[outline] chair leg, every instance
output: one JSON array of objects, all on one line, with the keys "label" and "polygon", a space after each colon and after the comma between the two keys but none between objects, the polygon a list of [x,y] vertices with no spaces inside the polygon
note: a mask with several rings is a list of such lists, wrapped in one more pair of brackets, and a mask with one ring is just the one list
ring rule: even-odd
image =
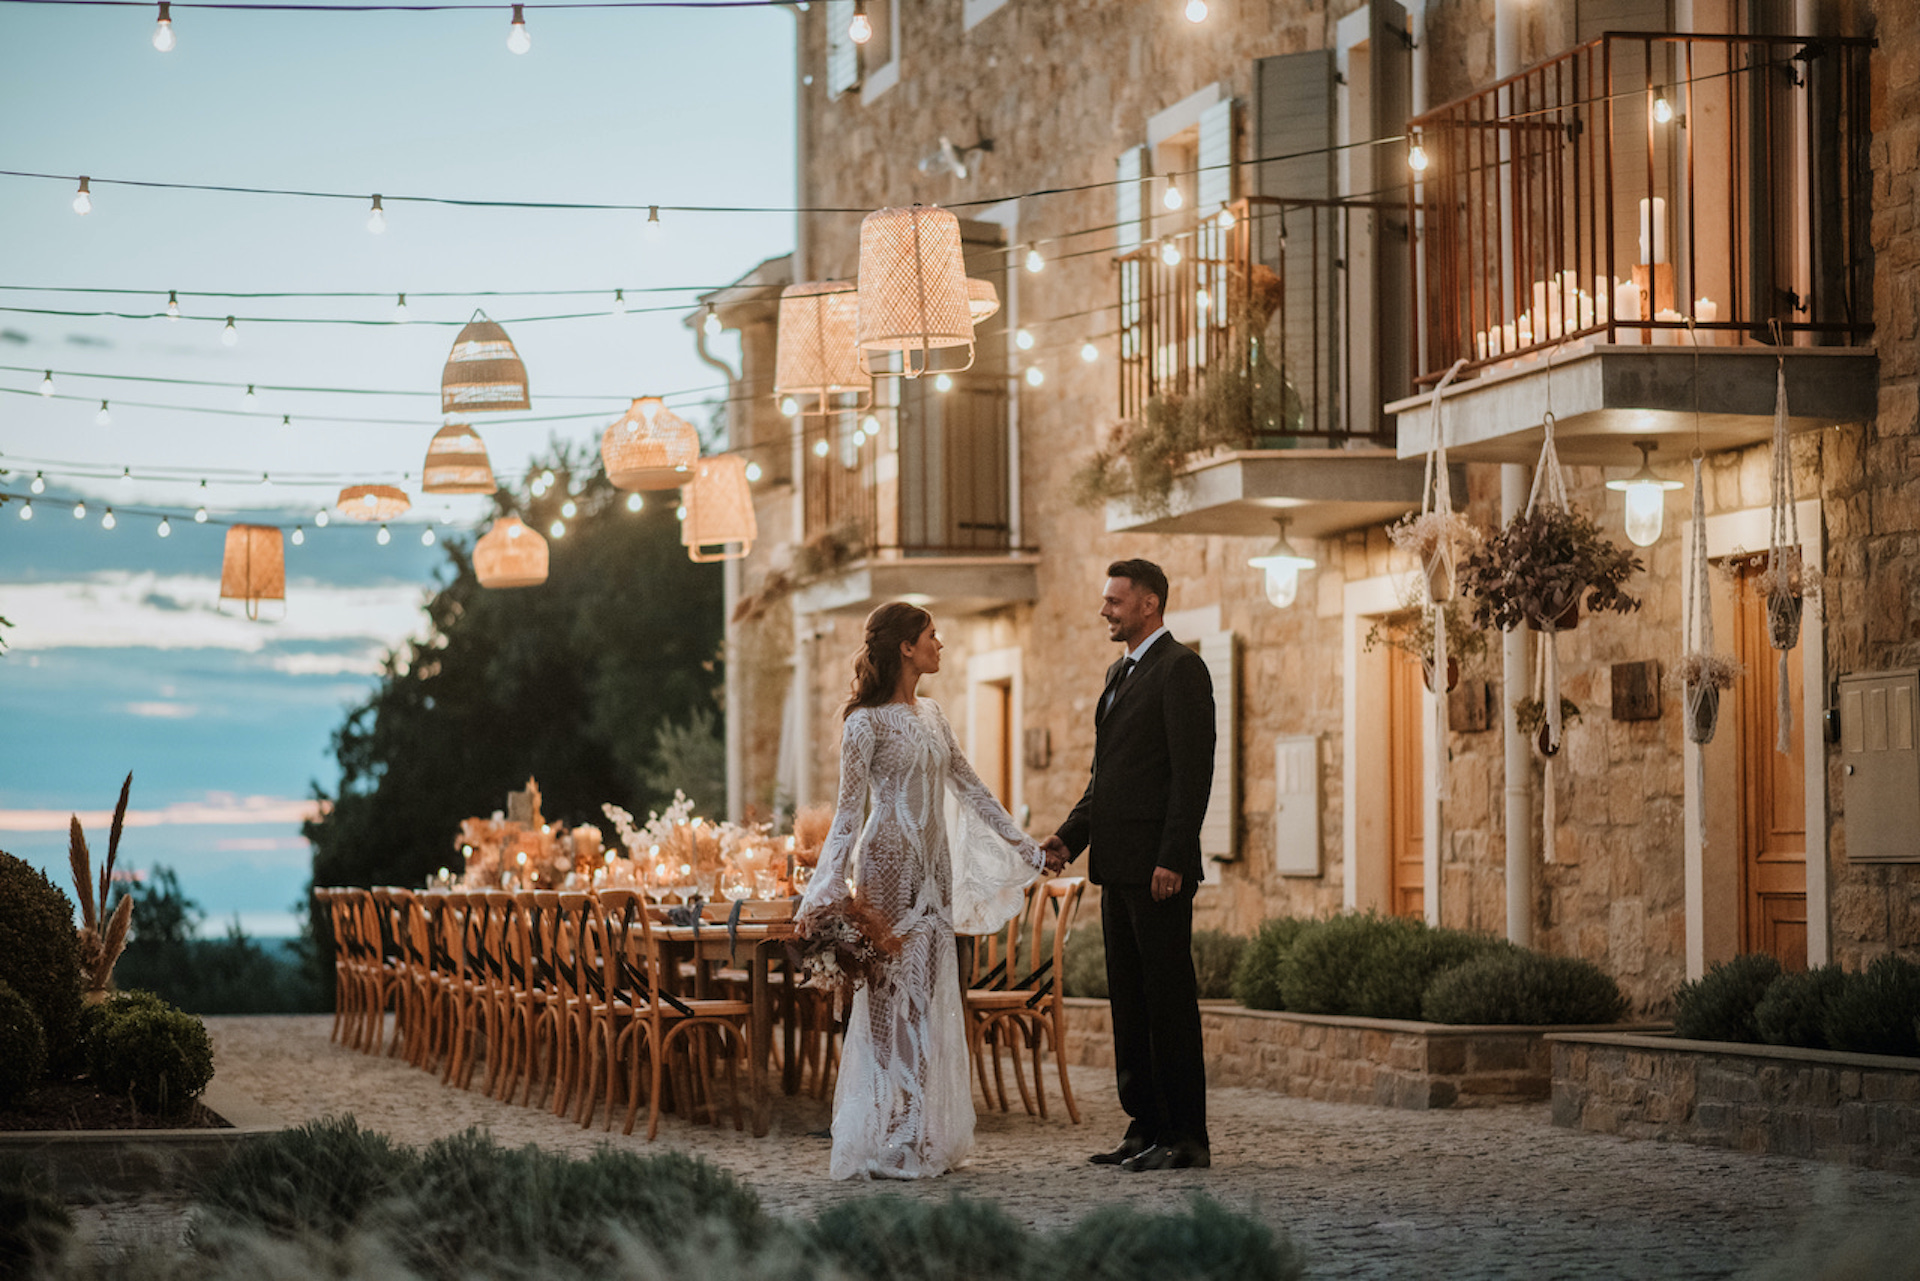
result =
[{"label": "chair leg", "polygon": [[1072,1124],[1080,1124],[1080,1116],[1069,1082],[1067,1061],[1064,1052],[1064,1009],[1056,1005],[1053,1013],[1051,1042],[1056,1063],[1063,1100]]},{"label": "chair leg", "polygon": [[1042,1031],[1041,1026],[1037,1020],[1029,1028],[1028,1040],[1032,1055],[1034,1091],[1038,1108],[1039,1117],[1045,1121],[1048,1117],[1043,1074],[1042,1073]]}]

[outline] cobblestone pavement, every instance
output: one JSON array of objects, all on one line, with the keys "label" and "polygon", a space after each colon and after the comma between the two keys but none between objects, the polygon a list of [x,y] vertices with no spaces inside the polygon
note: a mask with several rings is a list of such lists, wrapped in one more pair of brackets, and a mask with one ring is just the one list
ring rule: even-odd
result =
[{"label": "cobblestone pavement", "polygon": [[[965,1170],[925,1184],[832,1183],[827,1177],[826,1102],[782,1098],[766,1138],[665,1119],[656,1146],[693,1152],[737,1172],[777,1214],[808,1215],[840,1199],[882,1192],[937,1198],[960,1195],[998,1200],[1016,1217],[1043,1228],[1071,1222],[1095,1204],[1124,1201],[1147,1211],[1180,1206],[1195,1191],[1254,1213],[1288,1233],[1305,1248],[1311,1278],[1462,1277],[1697,1278],[1743,1275],[1810,1276],[1821,1270],[1805,1257],[1912,1225],[1920,1215],[1920,1179],[1789,1159],[1575,1133],[1552,1127],[1545,1104],[1424,1113],[1316,1102],[1245,1089],[1217,1089],[1210,1097],[1214,1168],[1141,1175],[1086,1164],[1085,1155],[1115,1142],[1125,1127],[1109,1075],[1082,1068],[1073,1077],[1084,1124],[1069,1124],[1054,1086],[1050,1120],[983,1110],[974,1158]],[[326,1017],[208,1018],[222,1083],[291,1122],[349,1111],[364,1125],[414,1145],[478,1124],[502,1142],[584,1153],[603,1141],[648,1150],[643,1135],[625,1138],[439,1084],[437,1076],[333,1046]],[[168,1207],[153,1206],[143,1227],[144,1240],[165,1235]]]}]

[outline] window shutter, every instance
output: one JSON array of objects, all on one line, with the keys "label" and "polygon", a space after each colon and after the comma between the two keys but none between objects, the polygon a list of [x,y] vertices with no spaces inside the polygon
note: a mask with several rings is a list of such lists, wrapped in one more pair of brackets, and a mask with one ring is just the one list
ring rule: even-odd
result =
[{"label": "window shutter", "polygon": [[1146,147],[1142,145],[1123,151],[1116,161],[1115,213],[1117,253],[1125,254],[1139,247],[1145,239],[1143,220],[1143,186],[1146,175]]},{"label": "window shutter", "polygon": [[856,88],[860,80],[859,47],[852,40],[849,30],[855,11],[855,0],[827,0],[825,7],[827,62],[827,87],[831,98]]},{"label": "window shutter", "polygon": [[1201,637],[1198,649],[1210,672],[1215,703],[1216,743],[1212,787],[1200,838],[1202,856],[1227,863],[1238,858],[1236,835],[1238,826],[1236,777],[1238,708],[1236,650],[1234,632],[1224,631]]},{"label": "window shutter", "polygon": [[[1358,431],[1391,432],[1392,425],[1379,407],[1411,394],[1416,337],[1412,323],[1415,306],[1407,216],[1404,209],[1376,210],[1366,221],[1371,235],[1373,347],[1377,378],[1369,395],[1356,395],[1348,408],[1351,428]],[[1376,139],[1405,136],[1412,103],[1412,58],[1407,11],[1393,0],[1372,0],[1370,18],[1371,136]],[[1389,189],[1406,177],[1406,141],[1369,148],[1372,158],[1372,189]]]},{"label": "window shutter", "polygon": [[[1280,367],[1300,398],[1302,427],[1311,432],[1334,430],[1334,388],[1346,335],[1334,312],[1340,278],[1336,270],[1338,210],[1297,204],[1276,215],[1268,209],[1256,210],[1256,262],[1273,270],[1285,281],[1281,320],[1269,329],[1263,355]],[[1322,202],[1335,195],[1333,155],[1335,78],[1331,50],[1258,58],[1254,73],[1252,185],[1255,195]]]},{"label": "window shutter", "polygon": [[1232,200],[1234,195],[1235,127],[1235,100],[1225,99],[1204,110],[1198,124],[1199,141],[1197,155],[1196,214],[1202,217],[1212,214],[1219,206]]}]

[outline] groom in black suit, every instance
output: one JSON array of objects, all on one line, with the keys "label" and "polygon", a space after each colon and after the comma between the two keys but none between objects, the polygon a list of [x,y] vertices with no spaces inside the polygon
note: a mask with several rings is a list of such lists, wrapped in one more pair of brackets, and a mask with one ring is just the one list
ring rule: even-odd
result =
[{"label": "groom in black suit", "polygon": [[1193,898],[1203,874],[1199,837],[1210,793],[1215,745],[1215,709],[1209,672],[1203,660],[1169,634],[1163,621],[1169,585],[1162,569],[1147,560],[1123,560],[1108,566],[1101,611],[1112,639],[1126,646],[1126,654],[1109,669],[1095,718],[1096,742],[1089,786],[1060,829],[1044,843],[1050,857],[1063,860],[1091,846],[1089,874],[1102,889],[1101,901],[1119,1100],[1132,1121],[1120,1147],[1090,1159],[1136,1171],[1209,1166],[1210,1151],[1205,1112],[1205,1068],[1191,948]]}]

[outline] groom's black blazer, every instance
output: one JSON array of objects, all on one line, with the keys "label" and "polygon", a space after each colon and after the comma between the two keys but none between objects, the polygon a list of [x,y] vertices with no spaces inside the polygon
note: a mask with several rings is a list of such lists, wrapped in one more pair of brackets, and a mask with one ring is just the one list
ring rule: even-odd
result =
[{"label": "groom's black blazer", "polygon": [[[1181,874],[1189,888],[1204,879],[1199,837],[1211,789],[1215,747],[1215,708],[1210,675],[1202,658],[1167,634],[1153,643],[1110,700],[1096,710],[1096,744],[1089,786],[1056,834],[1076,856],[1091,844],[1089,875],[1096,884],[1149,884],[1156,866]],[[1108,668],[1106,684],[1110,686],[1121,664]]]}]

